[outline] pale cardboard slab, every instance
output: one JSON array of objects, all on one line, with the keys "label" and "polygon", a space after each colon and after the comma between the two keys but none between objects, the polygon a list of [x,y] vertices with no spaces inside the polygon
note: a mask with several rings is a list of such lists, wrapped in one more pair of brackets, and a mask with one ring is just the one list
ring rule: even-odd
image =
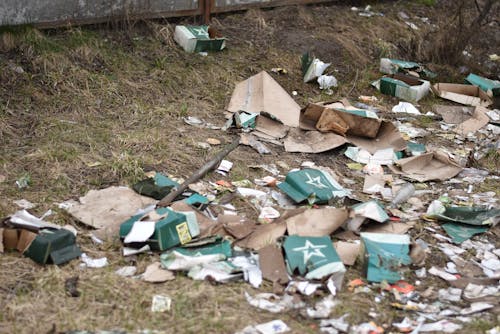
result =
[{"label": "pale cardboard slab", "polygon": [[432,86],[432,91],[438,96],[444,99],[450,100],[461,104],[475,106],[481,106],[486,107],[492,104],[491,98],[483,91],[479,87],[471,85],[461,84],[441,83],[437,83]]},{"label": "pale cardboard slab", "polygon": [[263,278],[268,280],[274,283],[275,282],[282,284],[286,284],[289,280],[286,268],[284,259],[281,248],[279,248],[274,245],[267,245],[259,250],[259,267],[262,272]]},{"label": "pale cardboard slab", "polygon": [[240,247],[258,250],[263,247],[274,244],[278,238],[284,235],[286,231],[286,224],[283,222],[275,222],[268,224],[262,225],[258,225],[254,232],[244,239],[236,243]]},{"label": "pale cardboard slab", "polygon": [[384,178],[384,175],[376,174],[374,175],[366,175],[364,180],[363,191],[364,193],[371,194],[375,194],[380,192],[382,188],[384,188],[386,182]]},{"label": "pale cardboard slab", "polygon": [[286,91],[266,72],[263,71],[237,84],[234,90],[230,101],[227,110],[231,112],[244,111],[250,113],[262,113],[278,120],[288,126],[295,127],[299,127],[300,107]]},{"label": "pale cardboard slab", "polygon": [[147,282],[156,283],[161,283],[167,281],[173,280],[175,279],[175,275],[171,271],[163,269],[160,262],[154,262],[148,266],[143,274],[142,279]]},{"label": "pale cardboard slab", "polygon": [[311,236],[318,237],[327,236],[336,231],[348,218],[348,211],[344,209],[332,208],[323,208],[319,209],[310,209],[299,214],[286,219],[286,223],[288,235]]},{"label": "pale cardboard slab", "polygon": [[490,120],[486,112],[489,110],[480,106],[475,108],[471,118],[459,124],[454,130],[457,133],[461,134],[465,136],[469,133],[473,133],[482,128],[488,124]]},{"label": "pale cardboard slab", "polygon": [[396,162],[399,166],[391,165],[387,166],[395,173],[400,174],[417,181],[422,182],[433,180],[439,180],[443,181],[451,178],[458,174],[463,168],[458,165],[449,158],[446,154],[439,152],[430,152],[419,156],[418,156],[401,159]]},{"label": "pale cardboard slab", "polygon": [[346,139],[342,136],[332,133],[322,133],[318,131],[306,131],[296,128],[290,130],[284,142],[286,152],[318,153],[323,152],[339,147],[346,143]]},{"label": "pale cardboard slab", "polygon": [[474,111],[474,107],[460,106],[437,105],[433,106],[433,111],[438,114],[442,116],[444,121],[449,124],[458,124],[463,122],[471,118]]},{"label": "pale cardboard slab", "polygon": [[372,154],[379,150],[387,149],[388,148],[392,148],[396,151],[403,151],[406,147],[406,142],[397,128],[391,122],[383,121],[375,138],[367,138],[351,135],[347,135],[347,141],[358,147],[362,148]]},{"label": "pale cardboard slab", "polygon": [[333,245],[344,265],[350,265],[348,266],[354,265],[355,262],[360,252],[361,245],[359,243],[355,243],[343,241],[338,241],[333,243]]},{"label": "pale cardboard slab", "polygon": [[135,214],[139,210],[157,202],[156,200],[145,196],[141,196],[131,189],[127,187],[119,187],[113,186],[99,190],[91,190],[77,201],[72,200],[67,202],[71,206],[65,210],[84,224],[98,229],[95,234],[101,239],[105,239],[118,236],[119,226],[126,220]]}]

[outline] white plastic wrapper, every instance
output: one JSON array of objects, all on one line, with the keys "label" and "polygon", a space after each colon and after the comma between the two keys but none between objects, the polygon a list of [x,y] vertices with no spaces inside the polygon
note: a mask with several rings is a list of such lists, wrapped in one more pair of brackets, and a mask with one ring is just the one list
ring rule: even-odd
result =
[{"label": "white plastic wrapper", "polygon": [[329,75],[322,75],[318,77],[317,81],[320,87],[320,89],[324,90],[328,90],[333,87],[337,87],[338,85],[337,79],[333,76]]},{"label": "white plastic wrapper", "polygon": [[311,81],[321,76],[326,69],[327,68],[332,64],[328,63],[325,63],[320,60],[316,58],[315,58],[310,65],[305,75],[304,76],[304,82],[306,83]]}]

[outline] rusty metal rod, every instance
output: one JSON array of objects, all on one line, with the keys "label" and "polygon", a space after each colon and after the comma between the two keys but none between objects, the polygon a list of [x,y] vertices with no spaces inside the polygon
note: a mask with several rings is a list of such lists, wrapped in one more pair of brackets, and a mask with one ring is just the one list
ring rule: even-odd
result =
[{"label": "rusty metal rod", "polygon": [[239,144],[240,139],[238,136],[233,142],[226,147],[213,158],[206,163],[193,174],[183,183],[179,187],[174,189],[162,199],[158,202],[157,207],[165,207],[171,204],[174,199],[187,189],[190,184],[195,182],[203,177],[207,173],[218,165],[220,161],[236,148]]}]

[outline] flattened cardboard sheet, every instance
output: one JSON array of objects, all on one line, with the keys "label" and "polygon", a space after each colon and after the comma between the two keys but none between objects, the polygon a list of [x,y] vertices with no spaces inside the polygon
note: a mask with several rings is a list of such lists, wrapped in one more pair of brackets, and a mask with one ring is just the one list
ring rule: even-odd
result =
[{"label": "flattened cardboard sheet", "polygon": [[451,178],[458,174],[463,168],[451,160],[445,153],[437,152],[430,152],[419,156],[411,157],[398,160],[397,163],[398,167],[394,165],[387,166],[395,173],[406,176],[408,178],[421,182],[433,180],[439,180],[443,181]]},{"label": "flattened cardboard sheet", "polygon": [[318,237],[327,236],[336,231],[348,218],[348,211],[344,209],[332,208],[322,208],[320,209],[310,209],[303,212],[286,220],[288,235],[311,236]]},{"label": "flattened cardboard sheet", "polygon": [[290,129],[288,136],[284,140],[285,149],[287,152],[318,153],[328,151],[341,146],[346,143],[346,139],[342,136],[336,134],[332,132],[324,133],[317,131],[305,131],[298,128]]},{"label": "flattened cardboard sheet", "polygon": [[404,150],[407,145],[401,134],[397,128],[392,123],[387,121],[383,121],[375,138],[366,138],[358,136],[350,135],[347,136],[347,141],[358,147],[364,149],[373,155],[377,151],[389,148],[393,148],[395,152]]},{"label": "flattened cardboard sheet", "polygon": [[237,84],[234,90],[230,101],[227,110],[233,112],[244,111],[250,113],[258,113],[266,115],[279,121],[288,126],[295,127],[299,127],[300,107],[290,95],[266,72],[263,71]]}]

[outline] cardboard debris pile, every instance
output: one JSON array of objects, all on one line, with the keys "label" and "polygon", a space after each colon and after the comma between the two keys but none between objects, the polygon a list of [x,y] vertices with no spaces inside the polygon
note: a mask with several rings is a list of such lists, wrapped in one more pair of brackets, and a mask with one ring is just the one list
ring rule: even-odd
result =
[{"label": "cardboard debris pile", "polygon": [[[382,332],[374,322],[349,325],[344,318],[331,318],[338,292],[363,293],[389,301],[393,307],[408,313],[408,317],[391,326],[407,331],[440,330],[446,326],[448,333],[460,329],[456,316],[464,317],[459,322],[468,322],[468,316],[498,306],[500,267],[500,250],[481,236],[491,234],[500,217],[495,193],[471,194],[471,189],[488,178],[496,178],[487,172],[466,167],[466,161],[488,143],[498,143],[498,130],[492,122],[495,113],[487,108],[498,98],[499,83],[474,75],[467,77],[468,84],[431,83],[434,74],[419,63],[383,58],[379,70],[386,75],[372,84],[384,94],[415,103],[430,94],[471,107],[441,105],[425,115],[438,117],[441,130],[431,134],[454,139],[460,148],[443,147],[431,140],[420,141],[430,133],[420,131],[407,122],[407,117],[420,117],[424,113],[408,102],[398,105],[390,119],[376,107],[346,100],[310,103],[302,108],[271,75],[264,71],[236,84],[225,114],[227,121],[220,131],[240,132],[241,144],[250,146],[263,155],[281,151],[307,153],[329,152],[329,156],[350,160],[345,165],[353,180],[339,170],[304,162],[287,168],[264,164],[251,167],[260,168],[266,176],[253,180],[232,180],[233,163],[225,156],[219,156],[185,181],[154,172],[131,187],[115,187],[89,191],[85,196],[62,203],[58,207],[92,230],[89,235],[97,243],[120,240],[124,257],[147,252],[160,252],[160,260],[151,263],[142,274],[133,265],[117,269],[116,275],[157,283],[173,280],[182,272],[192,279],[223,283],[243,280],[255,288],[271,286],[274,293],[246,293],[249,305],[275,313],[295,310],[305,317],[318,320],[325,332]],[[70,229],[49,223],[23,210],[5,219],[0,228],[0,251],[17,250],[40,264],[62,264],[80,256],[87,268],[107,266],[106,258],[94,259],[81,252],[76,243],[76,234]],[[175,40],[188,52],[223,49],[225,41],[207,26],[190,27],[176,26]],[[329,65],[315,58],[303,56],[303,82],[320,79]],[[454,290],[437,291],[416,289],[415,285],[425,282],[428,275],[440,277]],[[268,323],[252,325],[243,331],[267,332],[268,327],[284,332],[290,329],[282,321],[274,320]],[[169,312],[171,297],[159,295],[153,299],[153,312]],[[428,266],[426,260],[431,251],[447,258],[446,267]],[[450,194],[440,194],[435,187],[436,183],[466,185],[466,190],[448,187]],[[345,274],[358,263],[363,277],[346,283]],[[252,207],[256,215],[245,214],[240,205],[243,201]],[[204,181],[203,176],[214,169],[216,181]],[[473,249],[474,260],[466,260],[463,253]],[[425,317],[413,316],[413,311],[433,314]],[[363,97],[364,102],[376,103],[377,98]],[[420,229],[416,237],[409,230],[416,226]],[[192,127],[201,124],[190,119]],[[456,303],[468,304],[461,309]]]}]

